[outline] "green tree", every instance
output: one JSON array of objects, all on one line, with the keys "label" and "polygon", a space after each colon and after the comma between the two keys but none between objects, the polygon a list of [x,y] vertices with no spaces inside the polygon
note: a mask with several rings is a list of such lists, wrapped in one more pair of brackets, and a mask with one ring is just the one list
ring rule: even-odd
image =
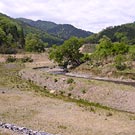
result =
[{"label": "green tree", "polygon": [[113,47],[112,41],[110,40],[111,39],[106,36],[102,36],[104,37],[100,39],[100,42],[98,46],[97,44],[96,50],[94,55],[102,59],[103,58],[107,58],[107,56],[111,55],[112,51],[112,47]]},{"label": "green tree", "polygon": [[75,37],[71,37],[68,41],[67,39],[63,44],[64,45],[58,46],[60,47],[53,46],[50,51],[49,54],[50,59],[52,59],[59,64],[64,66],[67,67],[67,65],[77,66],[77,65],[81,64],[82,60],[81,62],[81,58],[83,57],[83,54],[80,53],[79,49],[82,45],[84,41],[81,39],[79,39]]},{"label": "green tree", "polygon": [[42,41],[38,35],[34,34],[31,34],[31,33],[26,36],[25,44],[26,42],[25,46],[25,50],[31,52],[41,52],[45,51],[45,46],[48,44],[46,44]]},{"label": "green tree", "polygon": [[113,43],[113,47],[112,51],[113,55],[124,54],[128,53],[129,49],[129,47],[126,43],[122,42],[118,43],[120,42],[115,42],[117,43]]},{"label": "green tree", "polygon": [[0,45],[1,45],[5,42],[6,38],[6,35],[4,31],[0,28]]},{"label": "green tree", "polygon": [[127,39],[126,33],[116,32],[114,36],[115,36],[118,41],[121,42],[127,43],[128,41],[128,37]]}]

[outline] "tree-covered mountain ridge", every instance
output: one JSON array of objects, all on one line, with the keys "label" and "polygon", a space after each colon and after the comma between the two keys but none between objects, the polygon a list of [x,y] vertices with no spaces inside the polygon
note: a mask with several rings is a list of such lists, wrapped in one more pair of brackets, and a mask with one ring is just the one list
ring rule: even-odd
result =
[{"label": "tree-covered mountain ridge", "polygon": [[[0,13],[0,53],[13,53],[17,52],[18,49],[23,49],[24,51],[26,44],[26,39],[28,39],[27,36],[32,38],[31,39],[31,40],[35,39],[34,40],[39,38],[43,42],[49,45],[48,46],[48,47],[53,45],[54,44],[58,45],[62,44],[64,40],[48,33],[37,28],[31,26],[26,23],[20,21],[16,19],[10,17],[2,13]],[[30,35],[31,34],[33,35]]]},{"label": "tree-covered mountain ridge", "polygon": [[77,28],[72,25],[68,24],[57,24],[53,22],[48,21],[44,21],[40,20],[34,21],[29,19],[23,18],[17,18],[17,20],[19,20],[25,23],[29,24],[29,25],[39,29],[53,35],[63,39],[65,40],[71,38],[69,37],[75,36],[79,38],[81,37],[84,38],[89,36],[94,33],[80,29]]},{"label": "tree-covered mountain ridge", "polygon": [[100,42],[99,41],[104,35],[108,37],[113,41],[111,42],[118,42],[122,41],[122,40],[127,42],[127,43],[132,45],[135,44],[135,22],[131,23],[128,23],[116,26],[111,26],[104,29],[98,33],[96,34],[92,34],[94,35],[90,36],[87,38],[85,39],[89,42],[96,43]]}]

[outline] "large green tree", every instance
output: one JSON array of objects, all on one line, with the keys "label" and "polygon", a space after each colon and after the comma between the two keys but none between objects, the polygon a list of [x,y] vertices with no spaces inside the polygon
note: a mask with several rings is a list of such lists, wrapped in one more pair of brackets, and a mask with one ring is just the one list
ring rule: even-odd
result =
[{"label": "large green tree", "polygon": [[111,39],[106,36],[103,36],[100,40],[99,46],[98,44],[96,47],[96,51],[94,53],[94,57],[96,57],[100,59],[107,58],[107,56],[111,54],[112,52],[113,45],[111,40],[109,40]]},{"label": "large green tree", "polygon": [[44,43],[37,34],[31,34],[31,33],[27,35],[25,41],[26,45],[25,43],[25,50],[31,52],[41,52],[45,51],[45,48],[47,44]]},{"label": "large green tree", "polygon": [[82,60],[81,62],[81,58],[84,56],[82,55],[84,54],[80,53],[79,49],[82,45],[83,44],[83,40],[81,39],[79,39],[75,37],[71,37],[70,39],[65,41],[63,44],[64,45],[58,46],[53,46],[50,51],[49,54],[50,59],[52,59],[60,65],[62,65],[66,67],[67,67],[67,65],[77,66],[77,65],[81,64]]}]

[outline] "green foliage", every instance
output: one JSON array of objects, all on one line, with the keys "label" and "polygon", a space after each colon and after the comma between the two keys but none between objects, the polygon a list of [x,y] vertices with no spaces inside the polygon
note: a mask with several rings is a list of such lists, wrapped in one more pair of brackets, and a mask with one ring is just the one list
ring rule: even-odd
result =
[{"label": "green foliage", "polygon": [[115,42],[117,43],[113,43],[113,46],[112,51],[113,55],[124,54],[128,53],[129,47],[128,45],[123,42],[118,43],[120,42]]},{"label": "green foliage", "polygon": [[34,34],[28,34],[26,38],[26,41],[25,50],[31,52],[44,52],[45,51],[46,43],[45,45],[41,39],[40,39],[38,35]]},{"label": "green foliage", "polygon": [[16,49],[22,49],[24,44],[24,35],[23,30],[21,25],[17,23],[14,19],[10,18],[9,17],[2,14],[0,14],[0,53],[16,53]]},{"label": "green foliage", "polygon": [[52,59],[60,65],[62,65],[66,67],[67,67],[67,65],[77,66],[77,65],[81,64],[82,60],[81,62],[81,59],[83,56],[84,55],[79,52],[79,48],[82,46],[83,42],[83,40],[81,39],[75,38],[77,37],[74,37],[70,38],[71,39],[65,41],[64,44],[58,47],[59,46],[53,46],[50,50],[49,55],[50,59]]},{"label": "green foliage", "polygon": [[74,79],[72,78],[68,78],[67,80],[67,84],[70,84],[74,82]]},{"label": "green foliage", "polygon": [[62,48],[60,45],[59,47],[55,45],[53,45],[49,52],[49,57],[52,61],[53,58],[54,62],[56,62],[60,65],[64,65],[63,58]]},{"label": "green foliage", "polygon": [[84,88],[80,91],[84,94],[85,94],[87,90]]},{"label": "green foliage", "polygon": [[129,53],[130,57],[134,62],[135,60],[135,45],[133,45],[129,47]]},{"label": "green foliage", "polygon": [[26,56],[22,58],[21,57],[21,62],[24,63],[29,62],[33,62],[33,59],[30,57]]},{"label": "green foliage", "polygon": [[10,63],[11,62],[20,62],[24,63],[29,62],[33,62],[33,59],[31,57],[25,56],[22,58],[17,58],[13,56],[8,56],[6,60],[6,62]]},{"label": "green foliage", "polygon": [[79,29],[78,29],[71,25],[67,24],[62,24],[64,25],[61,24],[59,25],[58,25],[54,27],[51,29],[47,30],[47,32],[56,36],[65,40],[66,40],[73,36],[80,38],[83,37],[83,38],[87,37],[92,34],[94,33],[86,31]]},{"label": "green foliage", "polygon": [[58,79],[56,78],[55,77],[54,82],[58,82]]},{"label": "green foliage", "polygon": [[126,33],[118,32],[117,31],[114,35],[119,42],[124,41],[124,40],[126,37]]},{"label": "green foliage", "polygon": [[113,42],[119,42],[123,41],[127,43],[128,42],[130,44],[134,44],[135,42],[134,37],[135,39],[134,34],[135,36],[135,23],[131,23],[122,25],[119,26],[109,27],[105,29],[98,34],[98,36],[97,40],[99,39],[104,35],[108,36]]},{"label": "green foliage", "polygon": [[15,62],[16,60],[17,59],[13,56],[8,56],[6,60],[6,62],[10,63],[11,62]]},{"label": "green foliage", "polygon": [[52,34],[62,39],[68,39],[73,36],[80,37],[86,37],[92,34],[91,32],[83,31],[85,30],[78,29],[71,25],[67,24],[57,24],[52,22],[46,21],[40,21],[42,20],[35,21],[23,18],[21,18],[17,19],[28,24],[45,32],[49,32],[47,33]]},{"label": "green foliage", "polygon": [[90,36],[85,38],[85,42],[88,43],[97,44],[98,42],[98,34],[94,34],[90,35]]},{"label": "green foliage", "polygon": [[[91,65],[98,68],[100,66],[104,66],[106,64],[113,63],[114,61],[114,66],[115,66],[117,70],[125,70],[126,68],[130,68],[131,64],[130,60],[135,58],[135,56],[134,58],[135,54],[134,51],[130,51],[132,50],[131,47],[124,42],[123,41],[119,42],[116,42],[112,43],[112,42],[108,37],[104,36],[102,36],[104,37],[100,39],[100,41],[99,46],[98,44],[95,51],[91,56]],[[130,65],[127,64],[129,63]],[[119,36],[121,36],[120,34]],[[131,57],[133,58],[130,58]]]},{"label": "green foliage", "polygon": [[112,52],[113,45],[111,41],[107,36],[102,36],[104,37],[100,39],[100,42],[98,46],[97,44],[96,50],[94,54],[95,56],[93,57],[96,57],[100,59],[107,58],[107,56],[111,54]]},{"label": "green foliage", "polygon": [[125,56],[124,56],[120,54],[116,56],[115,59],[115,66],[118,70],[122,70],[126,69],[126,64],[124,63],[126,59]]},{"label": "green foliage", "polygon": [[98,46],[97,44],[96,51],[93,53],[93,57],[99,59],[97,58],[102,59],[107,59],[109,57],[115,56],[121,54],[127,54],[129,51],[129,45],[128,45],[124,42],[116,42],[112,43],[112,42],[108,37],[104,36],[102,36],[104,37],[100,39],[100,42]]},{"label": "green foliage", "polygon": [[82,58],[81,57],[82,62],[90,61],[91,59],[91,54],[85,53]]}]

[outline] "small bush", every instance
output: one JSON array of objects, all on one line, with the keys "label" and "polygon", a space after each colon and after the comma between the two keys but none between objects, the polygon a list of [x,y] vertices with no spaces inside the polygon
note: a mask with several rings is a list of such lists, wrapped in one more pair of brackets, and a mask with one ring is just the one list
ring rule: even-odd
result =
[{"label": "small bush", "polygon": [[115,66],[117,70],[121,70],[121,71],[126,69],[127,67],[125,63],[123,63],[127,60],[126,59],[123,55],[118,55],[116,56],[114,62],[115,60]]},{"label": "small bush", "polygon": [[81,90],[84,95],[86,93],[86,89],[85,88]]},{"label": "small bush", "polygon": [[70,91],[71,91],[75,88],[72,86],[71,86],[67,89]]},{"label": "small bush", "polygon": [[62,95],[66,92],[64,91],[59,91],[61,96]]},{"label": "small bush", "polygon": [[114,115],[110,112],[109,112],[105,115],[108,117]]},{"label": "small bush", "polygon": [[7,63],[11,62],[15,62],[17,59],[16,58],[12,56],[8,56],[6,60],[6,62],[9,62]]},{"label": "small bush", "polygon": [[72,94],[70,93],[68,93],[68,97],[71,97]]},{"label": "small bush", "polygon": [[72,78],[68,78],[67,80],[67,84],[70,84],[74,82],[74,79]]},{"label": "small bush", "polygon": [[21,57],[21,62],[25,63],[28,62],[33,62],[33,59],[30,57],[26,56],[22,58]]},{"label": "small bush", "polygon": [[58,82],[58,79],[56,78],[55,77],[54,82]]},{"label": "small bush", "polygon": [[62,125],[59,125],[58,128],[65,129],[67,129],[67,127]]}]

